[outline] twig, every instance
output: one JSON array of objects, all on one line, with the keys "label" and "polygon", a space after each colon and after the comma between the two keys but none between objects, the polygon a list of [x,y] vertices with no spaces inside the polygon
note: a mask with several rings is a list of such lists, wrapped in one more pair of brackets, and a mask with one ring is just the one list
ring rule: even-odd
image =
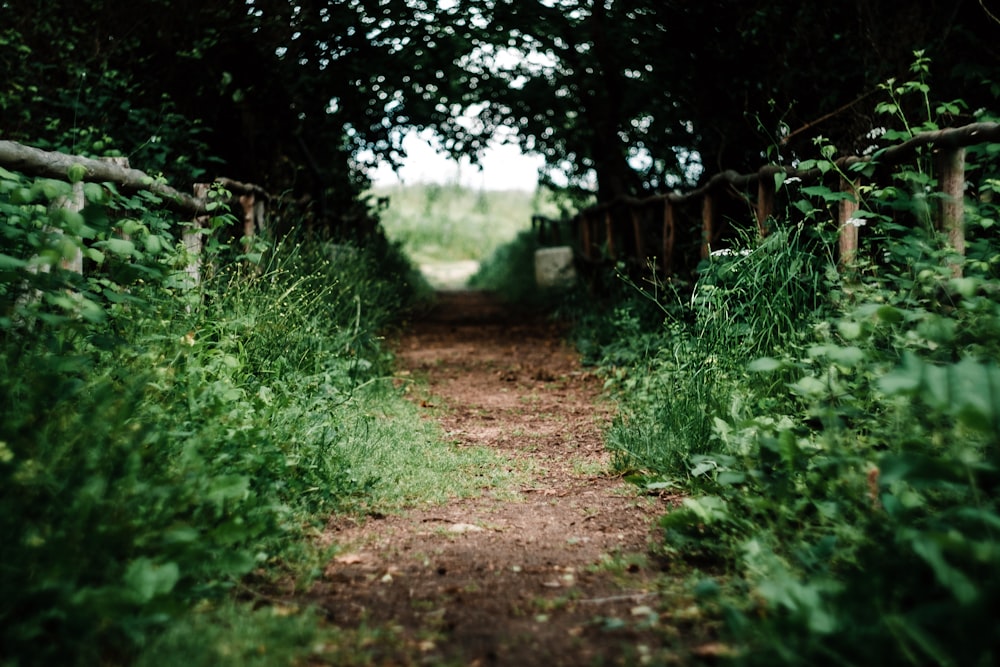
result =
[{"label": "twig", "polygon": [[633,600],[639,600],[658,596],[658,593],[633,593],[635,594],[630,594],[606,597],[602,598],[594,598],[575,600],[579,603],[600,604]]}]

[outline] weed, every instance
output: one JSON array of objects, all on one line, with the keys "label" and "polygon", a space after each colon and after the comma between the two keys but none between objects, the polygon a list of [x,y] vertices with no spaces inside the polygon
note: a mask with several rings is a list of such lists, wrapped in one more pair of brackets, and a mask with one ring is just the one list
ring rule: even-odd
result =
[{"label": "weed", "polygon": [[[683,568],[702,567],[714,574],[690,582],[697,601],[674,617],[677,623],[723,620],[728,653],[738,664],[992,664],[999,653],[995,619],[987,609],[1000,593],[996,498],[1000,409],[998,245],[979,223],[992,227],[998,211],[989,198],[967,199],[969,234],[977,239],[959,259],[933,225],[934,166],[928,155],[918,154],[914,162],[859,190],[859,219],[866,223],[856,265],[837,267],[828,249],[837,229],[830,213],[843,194],[823,185],[782,184],[791,202],[766,239],[747,238],[729,254],[706,258],[688,295],[671,298],[672,290],[637,291],[603,318],[580,319],[588,327],[579,335],[623,407],[607,436],[617,467],[648,488],[671,486],[688,492],[681,507],[662,518],[664,553]],[[899,122],[900,96],[915,95],[929,112],[923,55],[917,55],[915,83],[888,83],[889,100],[877,110]],[[998,171],[996,145],[970,149],[973,192],[989,191]],[[802,165],[835,174],[834,148],[820,143],[821,158]],[[937,127],[931,118],[919,123],[902,122],[895,139]],[[641,302],[656,302],[659,319],[649,318]]]}]

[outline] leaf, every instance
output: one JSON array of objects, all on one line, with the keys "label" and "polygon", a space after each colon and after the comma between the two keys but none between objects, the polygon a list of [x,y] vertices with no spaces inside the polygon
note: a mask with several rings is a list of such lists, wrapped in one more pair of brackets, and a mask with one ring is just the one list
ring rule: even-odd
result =
[{"label": "leaf", "polygon": [[904,319],[904,315],[902,311],[892,306],[884,305],[876,309],[875,314],[876,318],[884,322],[893,323],[901,323]]},{"label": "leaf", "polygon": [[158,595],[169,593],[174,587],[179,579],[179,569],[176,563],[170,562],[160,565],[155,564],[150,558],[142,557],[132,562],[126,570],[124,577],[125,584],[132,593],[136,602],[147,603]]},{"label": "leaf", "polygon": [[804,376],[794,383],[788,385],[791,390],[796,394],[805,397],[816,397],[825,395],[828,391],[828,384],[813,376]]},{"label": "leaf", "polygon": [[716,469],[718,466],[716,462],[711,460],[703,460],[692,468],[690,471],[690,475],[697,477]]},{"label": "leaf", "polygon": [[134,244],[130,240],[115,238],[111,238],[104,241],[99,242],[93,245],[103,248],[113,254],[121,256],[133,256],[138,254]]},{"label": "leaf", "polygon": [[780,190],[788,175],[783,171],[778,171],[773,174],[775,192]]},{"label": "leaf", "polygon": [[726,486],[732,486],[745,483],[747,479],[747,474],[742,472],[732,471],[723,471],[718,474],[716,481],[721,485]]},{"label": "leaf", "polygon": [[87,169],[82,164],[76,163],[69,166],[67,173],[67,177],[70,183],[77,183],[83,180],[87,174]]},{"label": "leaf", "polygon": [[780,361],[776,359],[768,357],[764,357],[753,360],[748,366],[748,370],[752,372],[772,372],[781,368],[785,365]]},{"label": "leaf", "polygon": [[27,265],[27,262],[18,258],[1,253],[0,254],[0,270],[6,271],[19,269]]},{"label": "leaf", "polygon": [[952,593],[959,602],[966,605],[974,603],[979,598],[979,592],[975,584],[962,572],[947,562],[942,549],[945,542],[944,536],[931,533],[921,533],[910,542],[915,553],[923,559],[932,569],[938,582]]},{"label": "leaf", "polygon": [[863,331],[861,323],[851,320],[839,320],[836,325],[839,333],[846,340],[855,340],[861,337]]},{"label": "leaf", "polygon": [[844,347],[832,346],[828,353],[828,357],[834,362],[847,367],[853,367],[858,365],[865,360],[866,356],[863,350],[856,346],[848,346]]},{"label": "leaf", "polygon": [[221,505],[227,500],[244,500],[249,494],[249,488],[250,482],[248,477],[240,475],[229,475],[216,478],[213,482],[211,489],[206,495],[206,500],[211,503]]}]

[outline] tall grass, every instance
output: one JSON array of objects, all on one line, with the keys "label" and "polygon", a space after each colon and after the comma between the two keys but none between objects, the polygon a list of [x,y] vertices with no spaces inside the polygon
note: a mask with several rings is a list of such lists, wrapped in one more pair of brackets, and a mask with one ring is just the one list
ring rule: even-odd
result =
[{"label": "tall grass", "polygon": [[[144,196],[117,200],[101,187],[86,188],[88,207],[78,216],[54,204],[71,186],[0,171],[0,474],[0,659],[6,664],[125,664],[137,659],[165,664],[191,663],[193,647],[204,647],[203,664],[240,664],[264,650],[267,664],[289,664],[312,650],[295,643],[318,632],[316,619],[307,613],[269,614],[231,603],[232,590],[245,588],[247,575],[266,580],[293,571],[306,575],[318,557],[306,538],[335,511],[410,503],[442,493],[477,493],[494,461],[481,451],[459,456],[440,443],[439,434],[421,422],[392,379],[392,359],[379,338],[411,300],[411,267],[392,244],[373,243],[365,247],[281,244],[245,258],[213,241],[204,257],[204,282],[192,286],[183,268],[190,260],[178,238],[178,224]],[[80,247],[86,256],[86,275],[63,270],[59,261]],[[220,215],[212,226],[225,228],[233,220]],[[170,628],[190,630],[182,642]]]},{"label": "tall grass", "polygon": [[[863,203],[869,226],[861,256],[873,257],[843,271],[796,223],[775,221],[776,234],[704,261],[691,293],[663,302],[659,325],[649,329],[638,305],[651,296],[637,294],[595,324],[618,332],[585,334],[583,338],[605,341],[598,359],[623,408],[608,437],[618,465],[638,483],[655,490],[671,486],[688,494],[682,507],[663,517],[665,553],[699,570],[693,590],[706,614],[725,620],[727,649],[737,664],[986,665],[1000,657],[996,617],[990,610],[1000,595],[1000,510],[996,502],[1000,465],[1000,285],[994,267],[1000,259],[1000,243],[986,233],[1000,213],[990,201],[968,201],[970,244],[960,278],[953,275],[956,257],[933,230],[907,222],[920,219],[927,207],[912,208],[908,193],[929,170],[908,168],[896,173],[902,187],[885,188]],[[816,188],[808,194],[828,201],[794,201],[786,218],[810,211],[804,229],[835,230],[835,223],[821,216],[837,195]],[[990,190],[998,165],[988,160],[969,169],[978,175],[974,187]]]}]

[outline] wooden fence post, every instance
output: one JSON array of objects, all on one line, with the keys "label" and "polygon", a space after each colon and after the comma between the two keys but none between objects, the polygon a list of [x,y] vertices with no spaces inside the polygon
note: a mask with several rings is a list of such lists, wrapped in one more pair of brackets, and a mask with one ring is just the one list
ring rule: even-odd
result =
[{"label": "wooden fence post", "polygon": [[757,221],[758,231],[761,237],[766,236],[768,232],[767,221],[773,213],[775,204],[775,188],[773,176],[775,172],[767,168],[759,170],[758,177],[758,188],[757,205],[755,211]]},{"label": "wooden fence post", "polygon": [[[965,169],[965,147],[943,150],[939,157],[940,179],[943,196],[941,206],[940,230],[946,234],[949,246],[957,253],[964,256],[965,252],[964,209]],[[961,264],[956,263],[951,268],[956,277],[961,276],[962,272]]]},{"label": "wooden fence post", "polygon": [[247,253],[251,251],[256,228],[255,219],[255,196],[252,192],[239,196],[239,200],[243,213],[243,224],[244,252]]},{"label": "wooden fence post", "polygon": [[612,208],[609,206],[605,213],[605,228],[608,256],[612,261],[616,261],[617,257],[617,251],[614,236]]},{"label": "wooden fence post", "polygon": [[714,232],[714,207],[713,196],[710,192],[705,194],[702,209],[702,217],[703,235],[701,247],[701,259],[709,258]]},{"label": "wooden fence post", "polygon": [[590,224],[589,217],[585,212],[579,212],[573,219],[578,228],[583,258],[589,262],[592,258],[592,245]]},{"label": "wooden fence post", "polygon": [[[186,251],[189,255],[190,259],[185,271],[192,280],[193,285],[198,285],[201,280],[201,270],[203,239],[200,231],[208,221],[208,216],[195,216],[190,226],[185,228],[182,237],[182,241]],[[193,194],[196,199],[206,200],[211,184],[203,183],[195,183],[193,187]]]},{"label": "wooden fence post", "polygon": [[668,277],[673,274],[673,262],[676,228],[674,206],[670,199],[664,198],[663,227],[663,269],[664,275]]},{"label": "wooden fence post", "polygon": [[[77,182],[72,184],[72,189],[70,195],[57,199],[55,203],[57,207],[76,212],[79,212],[83,210],[85,203],[84,191],[82,182]],[[63,257],[60,261],[60,266],[65,270],[71,271],[83,275],[83,259],[82,248],[78,247],[74,251],[73,256],[69,258]],[[59,237],[63,235],[62,230],[55,230]]]},{"label": "wooden fence post", "polygon": [[839,264],[843,267],[853,265],[856,260],[858,247],[859,227],[854,217],[858,207],[856,183],[841,176],[840,181],[840,191],[851,196],[840,199],[838,207],[839,237]]},{"label": "wooden fence post", "polygon": [[647,258],[646,246],[642,231],[642,225],[640,215],[637,207],[629,204],[629,211],[632,223],[635,247],[637,258],[640,262],[644,263]]}]

